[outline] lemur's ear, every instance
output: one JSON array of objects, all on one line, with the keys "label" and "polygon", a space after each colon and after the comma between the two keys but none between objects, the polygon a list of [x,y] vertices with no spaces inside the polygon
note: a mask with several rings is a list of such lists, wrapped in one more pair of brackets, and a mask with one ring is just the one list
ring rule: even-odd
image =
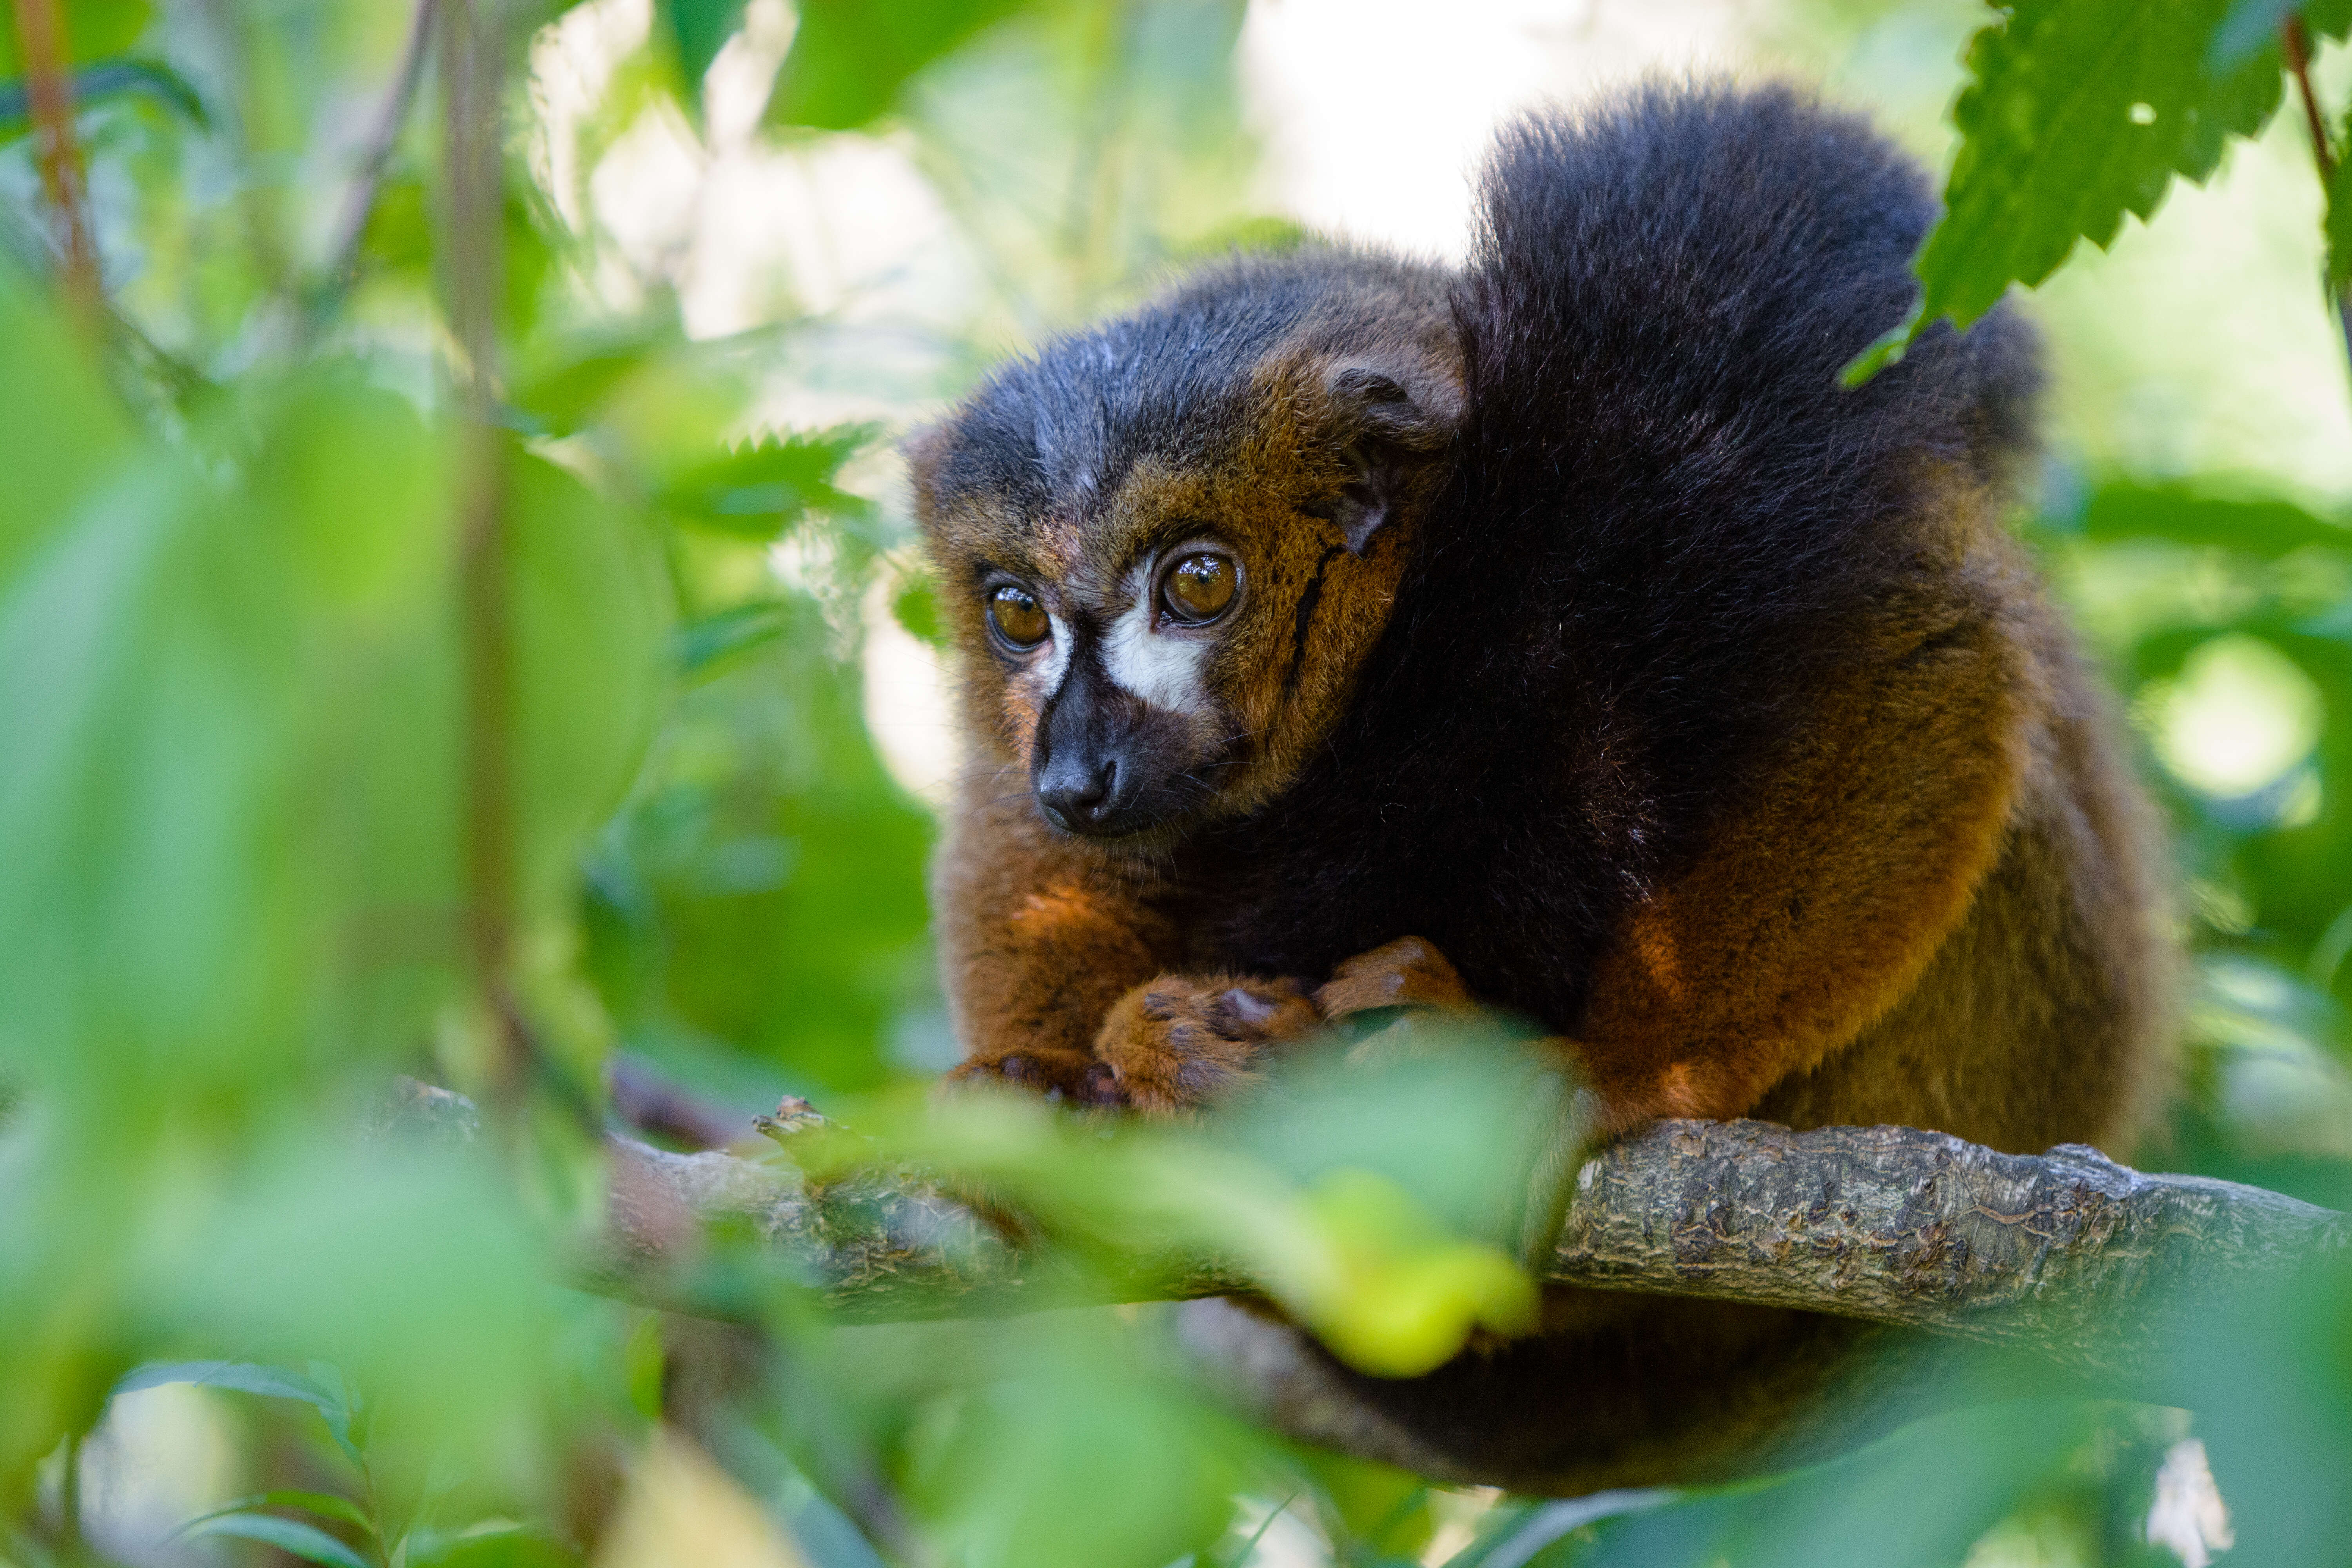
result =
[{"label": "lemur's ear", "polygon": [[1343,363],[1334,368],[1327,383],[1342,459],[1349,470],[1332,517],[1349,552],[1360,556],[1373,535],[1415,497],[1418,483],[1450,440],[1459,419],[1461,395],[1453,378],[1432,367],[1412,378],[1416,384],[1410,390],[1399,373],[1361,363]]},{"label": "lemur's ear", "polygon": [[908,483],[919,521],[928,526],[935,512],[939,474],[954,444],[954,420],[942,419],[910,431],[900,439],[899,450],[907,464]]}]

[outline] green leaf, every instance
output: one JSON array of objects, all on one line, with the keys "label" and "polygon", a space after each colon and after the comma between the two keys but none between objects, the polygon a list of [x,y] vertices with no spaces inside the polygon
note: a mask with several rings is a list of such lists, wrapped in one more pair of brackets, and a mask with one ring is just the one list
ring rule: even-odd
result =
[{"label": "green leaf", "polygon": [[[0,719],[20,765],[0,771],[0,1062],[51,1080],[67,1061],[143,1078],[141,1100],[158,1113],[184,1089],[283,1082],[287,1074],[326,1070],[310,1032],[324,1028],[345,1068],[369,1049],[407,1048],[458,980],[452,933],[462,882],[457,828],[465,729],[451,485],[445,439],[396,396],[320,374],[233,410],[238,460],[215,474],[158,459],[134,468],[72,521],[0,598]],[[657,713],[668,628],[665,580],[643,522],[547,462],[514,452],[505,496],[511,521],[512,782],[520,895],[527,910],[551,908],[568,892],[581,841],[625,793]],[[88,1061],[68,1044],[101,1028],[110,1050]],[[387,919],[408,935],[383,941]]]},{"label": "green leaf", "polygon": [[675,641],[681,672],[693,679],[714,673],[734,657],[759,648],[784,635],[791,624],[787,607],[772,602],[761,602],[734,607],[679,626]]},{"label": "green leaf", "polygon": [[892,785],[864,721],[857,665],[840,659],[820,607],[798,595],[698,626],[680,642],[709,660],[668,721],[654,772],[599,840],[586,903],[590,967],[626,1041],[666,1070],[688,1074],[726,1042],[772,1071],[782,1063],[807,1090],[869,1086],[892,1072],[886,1052],[894,1016],[929,998],[923,868],[932,832],[930,818]]},{"label": "green leaf", "polygon": [[677,61],[688,98],[698,102],[701,84],[709,66],[729,37],[741,27],[746,0],[659,0],[658,12]]},{"label": "green leaf", "polygon": [[348,1500],[334,1494],[298,1489],[275,1489],[242,1497],[185,1522],[173,1533],[185,1535],[211,1520],[240,1513],[250,1513],[263,1508],[299,1508],[351,1524],[373,1536],[374,1527],[363,1510]]},{"label": "green leaf", "polygon": [[835,130],[856,129],[886,112],[909,77],[985,26],[1021,9],[1031,0],[805,0],[799,9],[799,24],[768,108],[768,120],[775,124]]},{"label": "green leaf", "polygon": [[2226,549],[2263,558],[2276,558],[2307,547],[2352,549],[2352,528],[2316,515],[2291,502],[2278,500],[2214,496],[2187,485],[2153,486],[2116,481],[2099,488],[2085,504],[2077,528],[2084,539],[2098,542],[2151,538],[2192,547]]},{"label": "green leaf", "polygon": [[586,835],[619,804],[634,778],[658,715],[671,612],[657,557],[642,521],[587,489],[576,477],[539,458],[517,456],[509,492],[514,510],[517,732],[515,771],[527,894],[551,900],[570,884],[576,856]]},{"label": "green leaf", "polygon": [[[310,1404],[318,1410],[335,1441],[355,1466],[363,1462],[352,1433],[353,1409],[343,1391],[317,1379],[259,1363],[218,1361],[151,1363],[132,1370],[111,1391],[117,1395],[171,1384],[189,1384]],[[265,1493],[259,1500],[318,1497],[339,1502],[324,1494]],[[373,1530],[365,1519],[353,1513],[354,1521]],[[229,1507],[247,1506],[257,1500],[246,1499]],[[310,1507],[314,1504],[297,1500],[295,1506]],[[320,1508],[319,1511],[333,1513],[332,1508]]]},{"label": "green leaf", "polygon": [[257,1363],[223,1361],[148,1363],[134,1369],[115,1384],[112,1394],[120,1395],[178,1383],[308,1403],[324,1413],[341,1411],[341,1400],[307,1378],[283,1369]]},{"label": "green leaf", "polygon": [[[183,76],[162,62],[129,59],[102,61],[72,72],[72,95],[77,106],[128,93],[144,93],[201,128],[209,127],[209,119],[200,94]],[[29,113],[29,94],[22,80],[0,84],[0,127],[23,125]]]},{"label": "green leaf", "polygon": [[262,1493],[257,1500],[265,1507],[299,1508],[351,1524],[373,1536],[375,1528],[365,1511],[350,1500],[335,1494],[299,1489],[279,1489]]},{"label": "green leaf", "polygon": [[1970,80],[1952,111],[1963,139],[1945,194],[1946,211],[1915,263],[1925,290],[1913,337],[1945,316],[1964,326],[1991,308],[2012,282],[2037,285],[2061,264],[2080,238],[2110,245],[2126,213],[2151,215],[2177,174],[2200,182],[2214,171],[2228,135],[2255,133],[2281,100],[2281,62],[2274,37],[2226,67],[2207,63],[2231,9],[2227,0],[2018,0],[2006,19],[1978,33],[1968,52]]},{"label": "green leaf", "polygon": [[674,331],[661,330],[619,335],[583,345],[565,344],[520,377],[511,399],[532,433],[559,437],[575,434],[594,421],[617,388],[642,371],[656,353],[674,341]]},{"label": "green leaf", "polygon": [[267,1514],[229,1514],[204,1521],[185,1532],[189,1538],[225,1535],[260,1542],[326,1568],[372,1568],[371,1564],[349,1545],[314,1526]]},{"label": "green leaf", "polygon": [[656,504],[665,513],[722,531],[767,542],[778,537],[811,510],[837,514],[861,512],[866,502],[836,488],[834,482],[843,464],[876,436],[873,426],[856,426],[751,443],[672,479],[657,494]]},{"label": "green leaf", "polygon": [[937,582],[925,574],[910,577],[892,598],[892,614],[898,625],[919,640],[937,648],[945,648],[951,638],[940,609]]}]

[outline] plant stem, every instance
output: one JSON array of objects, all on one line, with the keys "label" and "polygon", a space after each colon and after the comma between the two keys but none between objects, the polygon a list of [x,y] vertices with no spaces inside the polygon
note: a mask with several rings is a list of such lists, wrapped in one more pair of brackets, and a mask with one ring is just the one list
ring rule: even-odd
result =
[{"label": "plant stem", "polygon": [[67,293],[87,320],[95,320],[101,295],[96,248],[89,220],[81,150],[75,132],[72,81],[66,67],[68,49],[59,0],[15,0],[14,10],[31,116],[35,125],[40,176],[65,264],[63,276]]},{"label": "plant stem", "polygon": [[434,37],[437,0],[419,0],[392,85],[372,130],[337,221],[320,285],[307,314],[307,331],[313,336],[332,319],[357,277],[360,250],[391,160],[422,81],[425,58]]},{"label": "plant stem", "polygon": [[483,1016],[496,1046],[490,1066],[492,1097],[505,1111],[517,1110],[528,1082],[528,1047],[509,989],[516,872],[511,733],[512,650],[506,437],[496,422],[499,369],[497,319],[502,279],[503,153],[499,121],[499,30],[494,0],[439,0],[446,219],[443,261],[447,315],[457,352],[467,420],[459,494],[465,704],[465,832],[467,945]]},{"label": "plant stem", "polygon": [[[2282,28],[2284,58],[2296,84],[2323,190],[2332,197],[2336,163],[2326,124],[2311,79],[2309,36],[2299,16],[2288,17]],[[2330,287],[2348,361],[2352,363],[2352,288],[2337,288],[2331,282]]]}]

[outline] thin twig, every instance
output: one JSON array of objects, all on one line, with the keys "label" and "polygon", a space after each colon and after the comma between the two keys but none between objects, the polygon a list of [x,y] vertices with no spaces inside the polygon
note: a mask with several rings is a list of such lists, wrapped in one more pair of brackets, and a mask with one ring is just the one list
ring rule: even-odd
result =
[{"label": "thin twig", "polygon": [[37,129],[37,156],[45,196],[52,214],[65,263],[63,276],[68,293],[87,318],[94,321],[102,293],[96,247],[89,219],[82,153],[75,130],[72,80],[64,64],[68,57],[64,21],[58,0],[15,0],[14,11],[32,118]]},{"label": "thin twig", "polygon": [[418,92],[437,14],[437,0],[418,0],[394,78],[363,149],[335,226],[325,269],[307,315],[306,332],[313,336],[331,321],[357,278],[360,251],[390,163]]},{"label": "thin twig", "polygon": [[2310,56],[2308,36],[2300,16],[2290,16],[2283,26],[2283,40],[2286,62],[2297,83],[2316,163],[2324,184],[2332,182],[2335,163],[2323,116],[2319,110],[2309,75]]},{"label": "thin twig", "polygon": [[447,242],[443,253],[446,309],[459,359],[468,426],[459,489],[465,706],[465,845],[467,945],[485,1019],[497,1047],[490,1067],[494,1096],[505,1111],[515,1110],[529,1082],[529,1048],[509,982],[516,876],[511,733],[512,646],[506,439],[496,420],[499,368],[497,320],[503,272],[501,233],[503,175],[499,112],[501,78],[496,0],[441,0],[440,14]]},{"label": "thin twig", "polygon": [[[2300,16],[2290,16],[2282,27],[2284,58],[2296,83],[2324,195],[2332,200],[2336,163],[2325,121],[2311,80],[2309,36]],[[2352,288],[2336,288],[2331,282],[2330,290],[2333,295],[2348,362],[2352,363]]]},{"label": "thin twig", "polygon": [[622,1055],[613,1059],[608,1070],[607,1086],[614,1113],[627,1127],[670,1140],[697,1151],[719,1149],[746,1137],[746,1123],[720,1108],[709,1103],[636,1060]]}]

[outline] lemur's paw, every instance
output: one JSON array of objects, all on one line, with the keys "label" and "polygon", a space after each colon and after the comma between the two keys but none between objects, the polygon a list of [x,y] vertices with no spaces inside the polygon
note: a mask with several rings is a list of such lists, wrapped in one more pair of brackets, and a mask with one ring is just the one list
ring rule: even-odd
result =
[{"label": "lemur's paw", "polygon": [[1328,1020],[1336,1022],[1354,1015],[1383,1009],[1407,1007],[1464,1012],[1475,1006],[1453,966],[1433,946],[1423,939],[1406,936],[1344,961],[1315,994],[1315,1004]]},{"label": "lemur's paw", "polygon": [[1209,1104],[1250,1079],[1268,1046],[1315,1031],[1323,1020],[1301,984],[1294,980],[1237,980],[1232,977],[1163,975],[1132,990],[1113,1008],[1097,1039],[1096,1056],[1111,1069],[1118,1101],[1149,1113],[1169,1115]]},{"label": "lemur's paw", "polygon": [[1110,1068],[1091,1053],[1059,1047],[1020,1048],[992,1057],[969,1058],[947,1074],[949,1083],[1004,1083],[1042,1094],[1047,1100],[1086,1105],[1107,1105],[1119,1102]]}]

